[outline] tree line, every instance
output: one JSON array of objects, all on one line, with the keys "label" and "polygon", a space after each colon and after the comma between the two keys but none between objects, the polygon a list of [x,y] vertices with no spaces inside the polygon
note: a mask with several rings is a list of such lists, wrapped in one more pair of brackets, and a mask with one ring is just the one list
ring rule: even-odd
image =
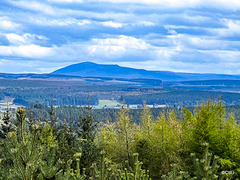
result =
[{"label": "tree line", "polygon": [[108,119],[104,122],[96,122],[91,107],[81,108],[81,112],[77,121],[58,121],[57,116],[52,105],[49,109],[49,116],[45,119],[34,118],[31,113],[27,114],[26,109],[20,108],[16,111],[16,118],[11,119],[8,111],[4,113],[2,121],[0,134],[1,138],[0,155],[0,179],[93,179],[97,180],[110,179],[128,179],[132,180],[163,179],[237,179],[240,175],[240,127],[232,113],[227,118],[225,115],[225,108],[222,101],[211,101],[209,100],[196,107],[193,112],[184,107],[182,117],[177,117],[174,110],[160,113],[155,119],[146,104],[141,112],[140,123],[132,122],[132,118],[129,114],[129,109],[121,107],[117,113],[117,120],[113,122]]}]

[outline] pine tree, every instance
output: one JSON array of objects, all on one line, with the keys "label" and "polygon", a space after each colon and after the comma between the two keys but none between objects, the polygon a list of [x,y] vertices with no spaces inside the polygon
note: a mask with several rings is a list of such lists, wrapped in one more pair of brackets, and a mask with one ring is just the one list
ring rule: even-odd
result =
[{"label": "pine tree", "polygon": [[95,116],[91,115],[91,107],[88,105],[87,109],[82,108],[82,113],[79,117],[79,120],[77,124],[77,132],[81,149],[82,156],[81,157],[81,169],[86,168],[87,173],[89,173],[90,166],[91,166],[93,162],[97,160],[99,156],[99,150],[95,143],[94,142],[96,131],[97,123],[94,122]]},{"label": "pine tree", "polygon": [[61,170],[60,170],[56,176],[56,180],[85,180],[87,179],[87,175],[85,174],[85,170],[86,170],[84,167],[81,173],[80,168],[80,163],[81,153],[77,153],[74,155],[74,159],[76,162],[76,166],[75,170],[71,168],[72,162],[72,160],[68,160],[67,163],[67,167],[65,171]]},{"label": "pine tree", "polygon": [[171,170],[168,174],[169,175],[162,175],[162,179],[165,180],[197,180],[196,176],[195,178],[191,178],[191,177],[188,172],[180,171],[176,164],[171,165],[172,169]]},{"label": "pine tree", "polygon": [[136,151],[139,155],[139,158],[143,163],[142,167],[146,168],[144,169],[149,169],[149,165],[151,164],[152,160],[152,155],[151,157],[152,151],[152,146],[151,139],[152,141],[152,136],[153,126],[152,128],[153,122],[153,117],[150,109],[147,107],[145,101],[144,103],[143,110],[142,110],[140,118],[140,125],[139,132],[136,132],[135,135],[135,146]]},{"label": "pine tree", "polygon": [[235,172],[234,175],[230,175],[232,176],[236,178],[236,177],[240,176],[240,153],[239,149],[240,145],[240,140],[239,142],[240,135],[238,131],[239,126],[236,120],[235,119],[233,114],[231,114],[229,118],[224,122],[224,124],[221,135],[222,138],[222,142],[220,148],[222,151],[221,155],[219,159],[220,166],[220,170],[223,171],[227,169],[231,170]]},{"label": "pine tree", "polygon": [[4,112],[2,121],[3,121],[1,125],[0,134],[0,138],[1,138],[5,139],[9,131],[10,132],[14,130],[14,126],[12,122],[10,122],[10,112],[8,107],[8,103],[7,106],[6,112]]},{"label": "pine tree", "polygon": [[143,170],[141,166],[142,166],[142,164],[138,159],[138,155],[139,154],[135,153],[133,155],[134,160],[133,167],[130,167],[128,162],[126,162],[127,165],[128,166],[123,169],[119,168],[116,168],[113,163],[104,156],[105,152],[103,150],[101,153],[101,159],[100,166],[97,166],[95,163],[92,167],[92,177],[90,177],[90,179],[97,180],[151,180],[150,176],[149,178],[149,173],[147,170]]},{"label": "pine tree", "polygon": [[217,172],[220,166],[218,164],[218,159],[220,159],[216,156],[213,157],[213,161],[212,159],[212,155],[208,150],[208,144],[204,142],[205,150],[203,154],[203,157],[200,161],[196,156],[196,154],[192,153],[191,156],[193,158],[194,170],[194,174],[197,178],[198,179],[207,180],[211,180],[218,179],[219,177],[217,174]]},{"label": "pine tree", "polygon": [[53,101],[53,96],[51,99],[51,106],[49,110],[50,120],[49,124],[50,124],[51,127],[54,127],[56,125],[57,121],[56,113],[54,112]]},{"label": "pine tree", "polygon": [[206,103],[202,102],[202,106],[195,109],[194,116],[195,116],[195,120],[193,123],[194,127],[193,134],[193,140],[191,150],[192,148],[192,152],[197,152],[200,154],[203,150],[201,144],[205,143],[205,142],[209,143],[211,152],[212,152],[216,155],[221,155],[221,150],[220,145],[222,141],[221,135],[223,127],[225,115],[225,109],[221,101],[216,102],[208,100]]},{"label": "pine tree", "polygon": [[150,141],[151,142],[150,146],[152,151],[151,152],[150,156],[151,158],[151,162],[149,166],[149,169],[152,174],[153,179],[154,178],[161,177],[162,174],[165,174],[170,171],[170,165],[173,164],[181,164],[181,160],[179,156],[179,151],[181,148],[181,143],[180,145],[181,140],[180,138],[181,128],[175,117],[174,112],[169,112],[171,113],[161,113],[157,119],[152,125],[153,129],[152,134]]},{"label": "pine tree", "polygon": [[213,161],[212,158],[212,154],[208,152],[208,144],[206,143],[204,143],[204,147],[205,149],[202,156],[202,159],[200,160],[197,158],[195,153],[191,153],[191,157],[193,162],[194,174],[192,178],[188,172],[180,171],[176,164],[172,165],[172,170],[167,174],[169,175],[164,175],[162,176],[163,180],[210,180],[219,179],[219,180],[223,179],[223,176],[216,175],[218,174],[218,171],[219,167],[218,162],[219,158],[216,156],[213,157]]},{"label": "pine tree", "polygon": [[[53,136],[51,127],[47,124],[44,125],[43,128],[36,124],[33,125],[33,131],[29,131],[26,119],[26,110],[22,108],[19,108],[16,114],[17,118],[17,128],[16,132],[9,132],[6,139],[2,141],[1,148],[2,163],[8,166],[0,170],[8,172],[8,174],[1,172],[1,176],[5,179],[18,179],[27,180],[36,179],[41,177],[45,179],[49,178],[54,177],[56,172],[58,171],[59,167],[56,163],[55,159],[55,153],[57,146],[57,142]],[[10,164],[10,166],[7,165]]]},{"label": "pine tree", "polygon": [[128,112],[129,110],[123,107],[125,106],[123,105],[117,114],[117,122],[112,123],[104,124],[100,127],[99,137],[98,142],[101,148],[105,150],[108,157],[114,162],[120,164],[124,167],[127,164],[123,163],[127,160],[129,165],[133,166],[133,162],[132,155],[135,151],[134,145],[135,146],[134,140],[135,141],[136,124],[132,124],[131,121],[131,117]]},{"label": "pine tree", "polygon": [[[68,124],[65,120],[61,126],[57,129],[56,136],[58,142],[58,146],[57,157],[61,159],[64,163],[66,165],[68,160],[73,159],[74,154],[79,151],[79,142],[78,142],[76,133],[72,123]],[[66,166],[63,166],[64,170],[65,170]]]},{"label": "pine tree", "polygon": [[116,178],[116,168],[112,162],[112,161],[105,157],[105,152],[103,149],[100,154],[101,154],[101,158],[99,163],[93,163],[91,167],[90,179],[99,180],[110,180]]},{"label": "pine tree", "polygon": [[131,127],[132,126],[130,122],[131,120],[131,118],[128,113],[129,110],[124,108],[124,103],[123,105],[119,112],[117,116],[118,118],[117,124],[119,128],[119,137],[117,138],[120,138],[118,142],[123,141],[123,147],[123,151],[127,152],[126,153],[127,160],[130,161],[130,135],[131,137],[130,133]]},{"label": "pine tree", "polygon": [[152,130],[152,125],[153,117],[150,109],[147,107],[146,102],[144,102],[143,111],[142,109],[141,116],[141,126],[142,130],[145,135],[150,136],[150,134]]},{"label": "pine tree", "polygon": [[18,179],[20,178],[24,180],[32,179],[36,176],[37,172],[39,165],[38,167],[39,154],[42,154],[38,152],[37,148],[39,148],[39,143],[37,143],[37,137],[39,133],[39,128],[36,124],[33,129],[35,129],[33,134],[27,134],[26,127],[26,113],[25,109],[23,109],[19,108],[17,112],[17,132],[9,132],[7,138],[2,144],[2,148],[4,149],[4,155],[6,160],[9,156],[13,164],[13,168],[9,169],[9,172],[14,179]]},{"label": "pine tree", "polygon": [[[194,116],[189,110],[184,109],[184,118],[185,122],[183,124],[183,137],[184,149],[188,152],[192,152],[196,154],[196,157],[200,157],[202,151],[204,151],[202,144],[206,142],[209,144],[209,151],[213,154],[219,156],[220,172],[228,169],[234,170],[236,172],[234,176],[238,176],[238,168],[240,164],[239,153],[240,142],[239,139],[240,135],[238,132],[238,128],[239,126],[232,115],[225,121],[225,109],[221,100],[217,102],[208,100],[207,102],[202,102],[202,106],[195,108]],[[188,165],[189,160],[185,161]],[[184,159],[188,159],[187,157]]]}]

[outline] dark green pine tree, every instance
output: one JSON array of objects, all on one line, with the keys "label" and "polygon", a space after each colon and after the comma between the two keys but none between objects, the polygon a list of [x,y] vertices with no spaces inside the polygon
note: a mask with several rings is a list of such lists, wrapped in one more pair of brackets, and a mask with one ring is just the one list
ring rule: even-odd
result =
[{"label": "dark green pine tree", "polygon": [[176,164],[172,165],[172,171],[167,174],[169,175],[163,175],[162,178],[164,180],[215,180],[223,180],[223,176],[219,175],[218,172],[219,167],[218,162],[219,158],[216,156],[212,156],[212,155],[208,150],[208,143],[204,143],[203,146],[205,149],[202,156],[202,160],[197,158],[195,153],[191,153],[190,155],[193,161],[193,163],[194,177],[191,178],[188,172],[180,171]]},{"label": "dark green pine tree", "polygon": [[50,118],[50,122],[49,123],[51,127],[54,127],[56,125],[57,121],[56,113],[54,111],[53,100],[53,96],[51,99],[51,106],[49,112]]},{"label": "dark green pine tree", "polygon": [[16,130],[8,133],[6,139],[2,140],[0,148],[0,179],[21,179],[25,180],[40,179],[53,179],[57,174],[62,166],[62,162],[57,158],[56,153],[58,150],[58,144],[55,137],[53,135],[52,128],[46,122],[43,127],[36,124],[34,124],[32,128],[34,130],[29,131],[29,126],[26,117],[26,110],[22,108],[18,108],[16,115]]},{"label": "dark green pine tree", "polygon": [[10,112],[7,104],[7,108],[5,113],[4,111],[2,122],[3,121],[1,125],[0,132],[0,138],[5,139],[7,134],[9,134],[7,133],[13,131],[14,127],[14,126],[10,121]]},{"label": "dark green pine tree", "polygon": [[[17,120],[17,127],[16,132],[9,132],[4,141],[2,141],[1,148],[1,152],[3,164],[5,163],[6,168],[1,166],[1,172],[3,167],[3,169],[9,174],[4,177],[4,173],[0,174],[6,179],[21,179],[28,180],[33,179],[36,177],[38,166],[38,159],[41,153],[42,153],[39,146],[41,145],[37,143],[38,140],[39,128],[36,124],[34,127],[35,130],[33,134],[28,134],[26,126],[26,113],[25,109],[19,108],[16,114]],[[11,166],[8,167],[7,163],[11,162]]]},{"label": "dark green pine tree", "polygon": [[87,108],[82,108],[81,110],[82,112],[80,116],[79,115],[79,120],[77,123],[77,133],[80,140],[81,154],[82,152],[81,161],[81,169],[86,168],[86,172],[89,173],[90,166],[98,159],[100,151],[99,150],[99,149],[94,142],[96,131],[97,124],[98,123],[94,122],[95,118],[95,116],[91,114],[91,109],[93,108],[89,106],[89,103]]},{"label": "dark green pine tree", "polygon": [[67,162],[69,159],[73,159],[73,157],[75,153],[80,151],[78,145],[79,145],[75,131],[75,129],[71,121],[69,125],[65,120],[62,125],[60,125],[56,134],[57,140],[58,140],[59,148],[57,154],[57,155],[64,163],[65,164],[63,168],[64,168],[64,171],[67,167]]},{"label": "dark green pine tree", "polygon": [[203,158],[201,159],[199,159],[195,156],[197,155],[193,153],[192,152],[190,156],[191,156],[193,160],[194,170],[194,175],[195,175],[197,179],[203,179],[210,180],[219,179],[223,179],[221,176],[220,178],[218,174],[217,176],[217,172],[219,168],[218,161],[219,158],[216,156],[212,156],[212,155],[208,150],[208,143],[204,143],[203,145],[205,148],[205,150],[203,154]]}]

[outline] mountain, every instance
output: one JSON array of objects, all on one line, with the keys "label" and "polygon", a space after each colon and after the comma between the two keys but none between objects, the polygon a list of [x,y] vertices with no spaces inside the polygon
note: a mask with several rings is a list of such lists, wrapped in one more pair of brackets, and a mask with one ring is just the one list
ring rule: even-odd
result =
[{"label": "mountain", "polygon": [[83,63],[74,64],[57,70],[51,73],[53,74],[70,75],[86,77],[108,77],[115,78],[138,79],[160,79],[164,81],[177,81],[200,80],[240,80],[240,75],[236,75],[216,74],[210,74],[188,73],[184,73],[165,71],[150,71],[142,69],[137,69],[125,67],[122,67],[118,65],[110,65],[98,64],[91,62],[81,62]]}]

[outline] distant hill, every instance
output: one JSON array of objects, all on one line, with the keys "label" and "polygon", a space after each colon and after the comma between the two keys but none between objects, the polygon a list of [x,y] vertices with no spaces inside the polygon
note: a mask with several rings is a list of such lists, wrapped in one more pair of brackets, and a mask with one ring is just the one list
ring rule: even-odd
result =
[{"label": "distant hill", "polygon": [[125,67],[122,67],[118,65],[108,65],[98,64],[90,62],[84,62],[82,63],[74,64],[57,70],[51,73],[53,74],[70,75],[86,77],[108,77],[115,78],[144,79],[160,79],[164,81],[177,81],[200,80],[240,80],[240,75],[236,75],[216,74],[209,74],[187,73],[182,73],[166,71],[150,71],[142,69],[137,69]]}]

